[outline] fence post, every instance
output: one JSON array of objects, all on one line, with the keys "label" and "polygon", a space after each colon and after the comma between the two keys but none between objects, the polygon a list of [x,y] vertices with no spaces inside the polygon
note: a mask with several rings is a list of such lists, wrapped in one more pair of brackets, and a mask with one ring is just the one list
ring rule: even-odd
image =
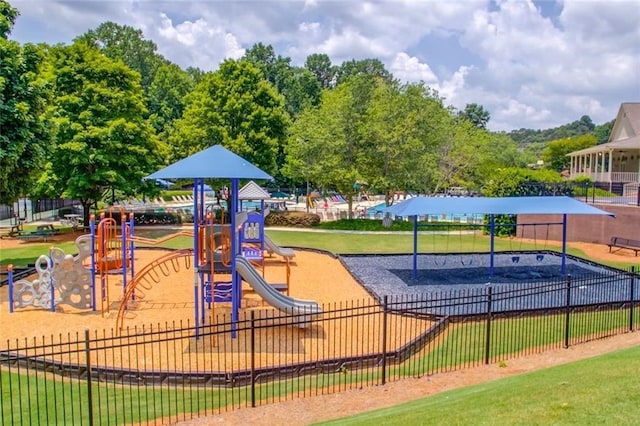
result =
[{"label": "fence post", "polygon": [[585,203],[588,203],[588,198],[589,182],[584,182],[585,199]]},{"label": "fence post", "polygon": [[566,284],[566,290],[565,313],[565,324],[564,343],[564,347],[567,348],[569,347],[570,330],[570,323],[571,301],[571,276],[572,275],[568,274]]},{"label": "fence post", "polygon": [[635,266],[631,266],[630,289],[630,300],[629,323],[629,331],[634,332],[634,324],[635,296]]},{"label": "fence post", "polygon": [[640,207],[640,186],[639,184],[637,191],[637,193],[636,206]]},{"label": "fence post", "polygon": [[14,308],[13,291],[13,265],[9,264],[7,267],[8,280],[9,288],[8,300],[9,302],[9,313],[13,313]]},{"label": "fence post", "polygon": [[492,306],[492,286],[488,286],[487,291],[487,315],[486,328],[485,351],[485,357],[484,362],[488,365],[490,361],[490,352],[491,330]]},{"label": "fence post", "polygon": [[387,314],[388,310],[388,296],[384,294],[383,303],[383,311],[382,334],[382,345],[381,380],[382,385],[386,384],[386,359],[387,335],[387,322],[388,318]]},{"label": "fence post", "polygon": [[87,390],[88,412],[88,421],[89,425],[93,425],[93,412],[92,389],[92,380],[91,367],[90,354],[91,356],[90,341],[89,330],[88,327],[85,331],[85,352],[87,375]]},{"label": "fence post", "polygon": [[255,311],[252,310],[250,318],[251,320],[251,324],[250,343],[251,349],[250,351],[251,357],[251,405],[254,409],[256,407],[255,390]]}]

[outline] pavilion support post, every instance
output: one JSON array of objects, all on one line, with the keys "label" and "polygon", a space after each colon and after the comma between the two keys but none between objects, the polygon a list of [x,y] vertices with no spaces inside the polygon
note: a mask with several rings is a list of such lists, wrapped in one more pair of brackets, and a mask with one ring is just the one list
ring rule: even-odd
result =
[{"label": "pavilion support post", "polygon": [[492,276],[494,275],[494,262],[495,240],[495,218],[494,214],[491,214],[490,217],[490,266],[489,275]]},{"label": "pavilion support post", "polygon": [[417,241],[418,237],[418,215],[414,215],[413,228],[413,234],[414,232],[413,241],[413,267],[412,278],[415,282],[417,279],[417,253],[418,245]]},{"label": "pavilion support post", "polygon": [[562,230],[562,247],[561,272],[564,276],[566,272],[566,256],[567,234],[567,215],[563,213]]},{"label": "pavilion support post", "polygon": [[200,285],[198,272],[199,268],[199,252],[198,229],[199,219],[198,215],[199,211],[198,196],[197,188],[201,180],[196,178],[194,181],[194,189],[195,193],[193,199],[194,199],[193,212],[193,246],[194,250],[193,271],[194,299],[194,304],[195,338],[198,339],[200,331],[200,318],[199,314],[200,298],[200,293],[199,289]]},{"label": "pavilion support post", "polygon": [[239,319],[239,311],[241,300],[241,281],[236,268],[236,257],[240,252],[239,242],[237,237],[238,235],[237,225],[238,201],[239,182],[238,178],[233,178],[231,181],[231,217],[231,230],[230,234],[231,238],[231,251],[232,255],[231,260],[232,286],[232,338],[236,338],[237,330],[237,323]]}]

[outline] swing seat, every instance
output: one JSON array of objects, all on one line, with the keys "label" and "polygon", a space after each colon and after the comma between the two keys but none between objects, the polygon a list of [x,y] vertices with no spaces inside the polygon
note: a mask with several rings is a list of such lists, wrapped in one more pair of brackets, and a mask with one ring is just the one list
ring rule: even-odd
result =
[{"label": "swing seat", "polygon": [[519,263],[520,257],[521,256],[512,256],[511,261],[512,259],[512,263],[516,264]]},{"label": "swing seat", "polygon": [[540,254],[538,254],[537,256],[536,254],[536,259],[538,262],[542,262],[544,259],[544,255]]}]

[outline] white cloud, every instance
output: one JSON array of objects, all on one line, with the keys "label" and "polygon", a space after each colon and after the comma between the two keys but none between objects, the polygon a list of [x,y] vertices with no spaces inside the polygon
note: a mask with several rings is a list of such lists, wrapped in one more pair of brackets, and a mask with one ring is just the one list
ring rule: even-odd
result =
[{"label": "white cloud", "polygon": [[468,103],[478,103],[491,113],[490,128],[500,130],[525,127],[542,128],[561,125],[588,113],[597,124],[614,118],[620,102],[640,100],[640,2],[636,0],[559,0],[554,4],[543,4],[544,13],[530,0],[411,1],[389,0],[367,1],[279,0],[266,1],[232,0],[213,2],[168,0],[152,2],[132,0],[107,1],[13,0],[11,4],[22,12],[13,35],[20,41],[66,42],[103,22],[110,21],[142,29],[145,36],[156,43],[161,54],[183,67],[194,66],[207,70],[215,69],[224,58],[237,58],[255,43],[272,44],[277,54],[290,56],[294,65],[302,65],[310,53],[327,53],[335,65],[351,59],[379,58],[397,78],[409,81],[423,80],[446,98],[445,102],[461,109]]},{"label": "white cloud", "polygon": [[243,55],[245,51],[240,45],[234,36],[217,27],[211,25],[202,18],[194,22],[187,21],[174,25],[166,15],[162,15],[161,25],[155,29],[158,37],[152,37],[159,46],[159,53],[171,58],[182,67],[194,66],[204,70],[216,69],[223,60],[229,58],[237,59]]},{"label": "white cloud", "polygon": [[422,81],[428,84],[437,84],[438,80],[436,76],[432,71],[428,64],[422,63],[415,57],[411,57],[404,52],[400,52],[396,56],[389,68],[395,77],[401,80],[409,82],[417,82]]}]

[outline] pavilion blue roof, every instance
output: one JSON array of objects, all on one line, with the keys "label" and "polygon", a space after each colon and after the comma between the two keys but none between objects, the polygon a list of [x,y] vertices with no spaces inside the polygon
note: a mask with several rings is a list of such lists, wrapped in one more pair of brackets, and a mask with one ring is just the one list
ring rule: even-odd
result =
[{"label": "pavilion blue roof", "polygon": [[259,179],[274,180],[271,176],[241,157],[218,144],[176,162],[146,177],[145,179],[166,179],[189,178],[197,179],[202,178]]},{"label": "pavilion blue roof", "polygon": [[384,209],[394,216],[408,216],[434,214],[561,214],[594,215],[606,215],[615,217],[615,215],[567,196],[536,196],[532,197],[414,197]]}]

